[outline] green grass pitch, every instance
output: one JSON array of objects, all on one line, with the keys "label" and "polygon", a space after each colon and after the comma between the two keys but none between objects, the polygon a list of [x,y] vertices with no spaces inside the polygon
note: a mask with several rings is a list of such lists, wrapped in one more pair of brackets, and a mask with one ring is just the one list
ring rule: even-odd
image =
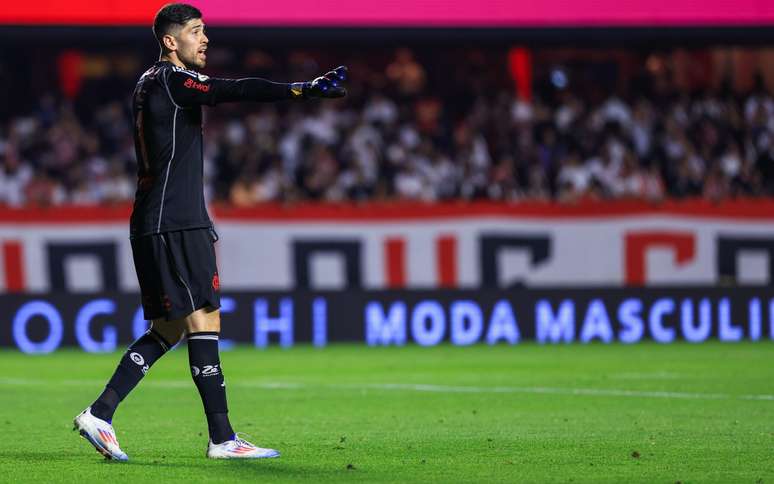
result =
[{"label": "green grass pitch", "polygon": [[128,464],[106,462],[71,430],[71,419],[97,395],[117,362],[118,354],[96,355],[72,351],[32,357],[9,351],[0,351],[0,481],[7,482],[298,482],[608,482],[613,483],[774,482],[774,346],[771,342],[732,344],[711,343],[699,345],[675,344],[537,346],[408,347],[370,348],[360,345],[336,345],[323,349],[302,346],[286,350],[237,348],[222,355],[234,428],[250,435],[255,443],[281,450],[280,459],[249,461],[211,461],[204,458],[207,436],[200,401],[190,378],[185,347],[177,349],[159,362],[117,412],[114,422],[123,449],[131,456]]}]

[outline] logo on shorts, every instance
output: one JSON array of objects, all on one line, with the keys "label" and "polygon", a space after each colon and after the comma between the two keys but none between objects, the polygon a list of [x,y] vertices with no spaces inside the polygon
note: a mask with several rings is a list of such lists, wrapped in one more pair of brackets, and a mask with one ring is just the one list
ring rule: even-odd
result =
[{"label": "logo on shorts", "polygon": [[218,291],[220,286],[219,277],[217,273],[215,273],[212,280],[212,286],[215,291]]},{"label": "logo on shorts", "polygon": [[165,294],[160,296],[160,300],[163,307],[164,307],[165,311],[169,312],[171,310],[172,306],[170,299],[168,295]]},{"label": "logo on shorts", "polygon": [[200,373],[200,369],[197,367],[192,365],[191,368],[192,376],[195,377],[199,375]]},{"label": "logo on shorts", "polygon": [[143,356],[138,353],[134,352],[131,352],[129,356],[132,361],[136,364],[142,367],[145,363]]}]

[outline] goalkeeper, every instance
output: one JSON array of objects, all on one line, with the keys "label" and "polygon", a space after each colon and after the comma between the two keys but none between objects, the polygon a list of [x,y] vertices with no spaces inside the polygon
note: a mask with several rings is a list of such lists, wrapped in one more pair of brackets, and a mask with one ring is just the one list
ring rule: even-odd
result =
[{"label": "goalkeeper", "polygon": [[151,328],[128,348],[103,391],[93,403],[74,419],[74,428],[100,453],[109,459],[125,461],[129,458],[120,448],[111,421],[118,405],[142,379],[151,366],[184,336],[188,337],[188,354],[192,377],[201,397],[209,429],[208,458],[266,458],[280,456],[276,450],[258,447],[240,438],[229,423],[225,384],[219,356],[220,310],[219,281],[213,244],[218,239],[206,209],[203,193],[202,105],[244,101],[272,101],[315,98],[337,98],[347,95],[342,83],[346,77],[346,67],[340,67],[312,81],[293,83],[277,83],[258,78],[228,79],[211,78],[196,71],[205,67],[208,43],[201,12],[192,5],[170,4],[161,8],[154,20],[153,30],[161,48],[160,59],[140,77],[132,97],[135,148],[138,165],[138,184],[129,228],[134,262],[140,288],[145,319],[151,321]]}]

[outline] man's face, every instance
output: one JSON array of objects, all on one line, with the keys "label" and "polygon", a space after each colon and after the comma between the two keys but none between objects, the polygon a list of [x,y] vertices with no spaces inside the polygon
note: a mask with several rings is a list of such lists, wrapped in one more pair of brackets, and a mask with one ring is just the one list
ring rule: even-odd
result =
[{"label": "man's face", "polygon": [[201,19],[191,19],[180,29],[175,37],[177,48],[176,52],[179,60],[185,64],[187,68],[195,68],[200,69],[205,67],[206,63],[206,56],[205,52],[209,41],[204,32],[205,27]]}]

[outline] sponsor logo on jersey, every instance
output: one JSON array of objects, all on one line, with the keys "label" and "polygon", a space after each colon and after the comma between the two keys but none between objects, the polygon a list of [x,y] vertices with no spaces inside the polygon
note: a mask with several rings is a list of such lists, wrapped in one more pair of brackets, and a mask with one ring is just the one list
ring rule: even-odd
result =
[{"label": "sponsor logo on jersey", "polygon": [[195,80],[188,78],[184,83],[184,87],[191,89],[195,89],[205,93],[209,91],[210,87],[209,85],[194,81]]},{"label": "sponsor logo on jersey", "polygon": [[218,291],[220,286],[219,277],[219,276],[216,272],[213,276],[212,282],[212,286],[215,291]]},{"label": "sponsor logo on jersey", "polygon": [[200,370],[198,367],[192,365],[191,368],[192,376],[195,377],[199,375],[201,371]]}]

